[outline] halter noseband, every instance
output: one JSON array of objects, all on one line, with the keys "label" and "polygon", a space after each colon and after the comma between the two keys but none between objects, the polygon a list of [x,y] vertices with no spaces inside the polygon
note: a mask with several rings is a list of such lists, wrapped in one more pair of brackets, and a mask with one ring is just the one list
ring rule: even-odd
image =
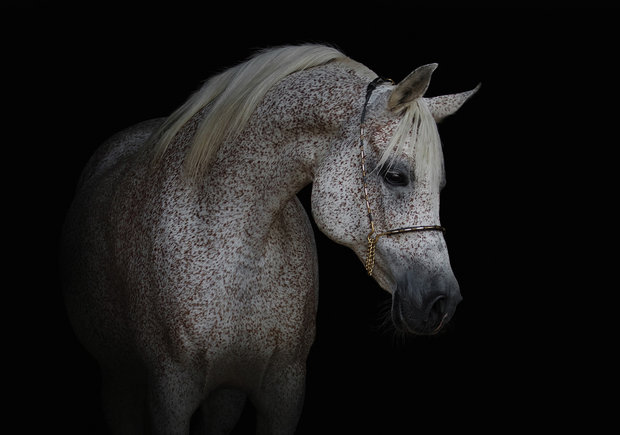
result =
[{"label": "halter noseband", "polygon": [[366,156],[364,148],[365,138],[365,119],[367,106],[373,91],[383,82],[388,81],[393,83],[390,79],[386,80],[379,77],[368,84],[364,106],[362,112],[360,126],[360,141],[361,155],[362,177],[363,188],[366,206],[371,229],[367,237],[368,243],[368,247],[365,268],[369,276],[372,276],[375,260],[375,252],[378,239],[383,236],[389,236],[408,232],[429,231],[438,231],[445,232],[445,227],[438,225],[426,225],[405,227],[388,230],[380,233],[376,232],[370,204],[367,185]]}]

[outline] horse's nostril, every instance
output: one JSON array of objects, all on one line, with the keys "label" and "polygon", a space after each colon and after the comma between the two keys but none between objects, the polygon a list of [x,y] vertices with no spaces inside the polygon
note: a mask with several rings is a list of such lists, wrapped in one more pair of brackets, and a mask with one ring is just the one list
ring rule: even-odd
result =
[{"label": "horse's nostril", "polygon": [[442,295],[435,298],[429,305],[428,317],[428,321],[429,325],[436,325],[440,323],[445,314],[446,310],[446,302],[447,300],[445,296]]},{"label": "horse's nostril", "polygon": [[438,296],[435,300],[431,302],[430,307],[430,311],[433,312],[438,312],[443,313],[445,309],[446,299],[446,297],[442,295],[443,296]]},{"label": "horse's nostril", "polygon": [[461,299],[458,285],[455,280],[450,280],[450,276],[438,275],[429,276],[412,269],[402,276],[397,289],[393,296],[393,317],[397,326],[404,330],[412,333],[427,334],[434,334],[438,332],[448,323]]}]

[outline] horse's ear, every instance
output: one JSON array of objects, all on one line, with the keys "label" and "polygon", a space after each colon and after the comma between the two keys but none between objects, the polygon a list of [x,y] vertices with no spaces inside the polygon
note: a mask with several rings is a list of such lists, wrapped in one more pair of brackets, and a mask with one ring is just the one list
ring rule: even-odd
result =
[{"label": "horse's ear", "polygon": [[388,101],[388,109],[391,111],[398,111],[404,106],[416,99],[423,96],[427,89],[433,72],[438,66],[436,63],[432,63],[417,68],[397,85],[392,92]]},{"label": "horse's ear", "polygon": [[478,84],[474,89],[462,93],[439,96],[430,98],[424,98],[430,111],[434,118],[435,122],[439,122],[448,116],[454,113],[473,95],[479,90],[481,84]]}]

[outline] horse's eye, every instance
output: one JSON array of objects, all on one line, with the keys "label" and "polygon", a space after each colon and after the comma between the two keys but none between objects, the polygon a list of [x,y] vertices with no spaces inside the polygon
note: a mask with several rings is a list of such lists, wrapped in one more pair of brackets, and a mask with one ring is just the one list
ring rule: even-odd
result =
[{"label": "horse's eye", "polygon": [[383,177],[386,183],[392,186],[406,186],[409,184],[409,180],[407,174],[396,170],[389,170],[384,172]]}]

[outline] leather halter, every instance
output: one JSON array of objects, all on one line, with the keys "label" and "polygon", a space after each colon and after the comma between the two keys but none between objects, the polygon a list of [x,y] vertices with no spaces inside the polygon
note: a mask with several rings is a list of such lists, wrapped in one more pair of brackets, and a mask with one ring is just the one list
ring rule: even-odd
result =
[{"label": "leather halter", "polygon": [[365,265],[365,268],[369,276],[372,276],[375,260],[375,255],[376,245],[380,237],[389,236],[410,232],[427,231],[438,231],[445,232],[445,227],[438,225],[424,225],[404,227],[389,230],[382,232],[377,232],[375,227],[370,204],[367,183],[366,156],[364,148],[365,142],[365,121],[367,106],[373,91],[382,83],[387,81],[393,83],[392,81],[378,77],[368,84],[365,101],[361,116],[360,129],[360,141],[361,155],[362,177],[363,189],[368,216],[370,224],[370,231],[367,237],[368,243],[368,247]]}]

